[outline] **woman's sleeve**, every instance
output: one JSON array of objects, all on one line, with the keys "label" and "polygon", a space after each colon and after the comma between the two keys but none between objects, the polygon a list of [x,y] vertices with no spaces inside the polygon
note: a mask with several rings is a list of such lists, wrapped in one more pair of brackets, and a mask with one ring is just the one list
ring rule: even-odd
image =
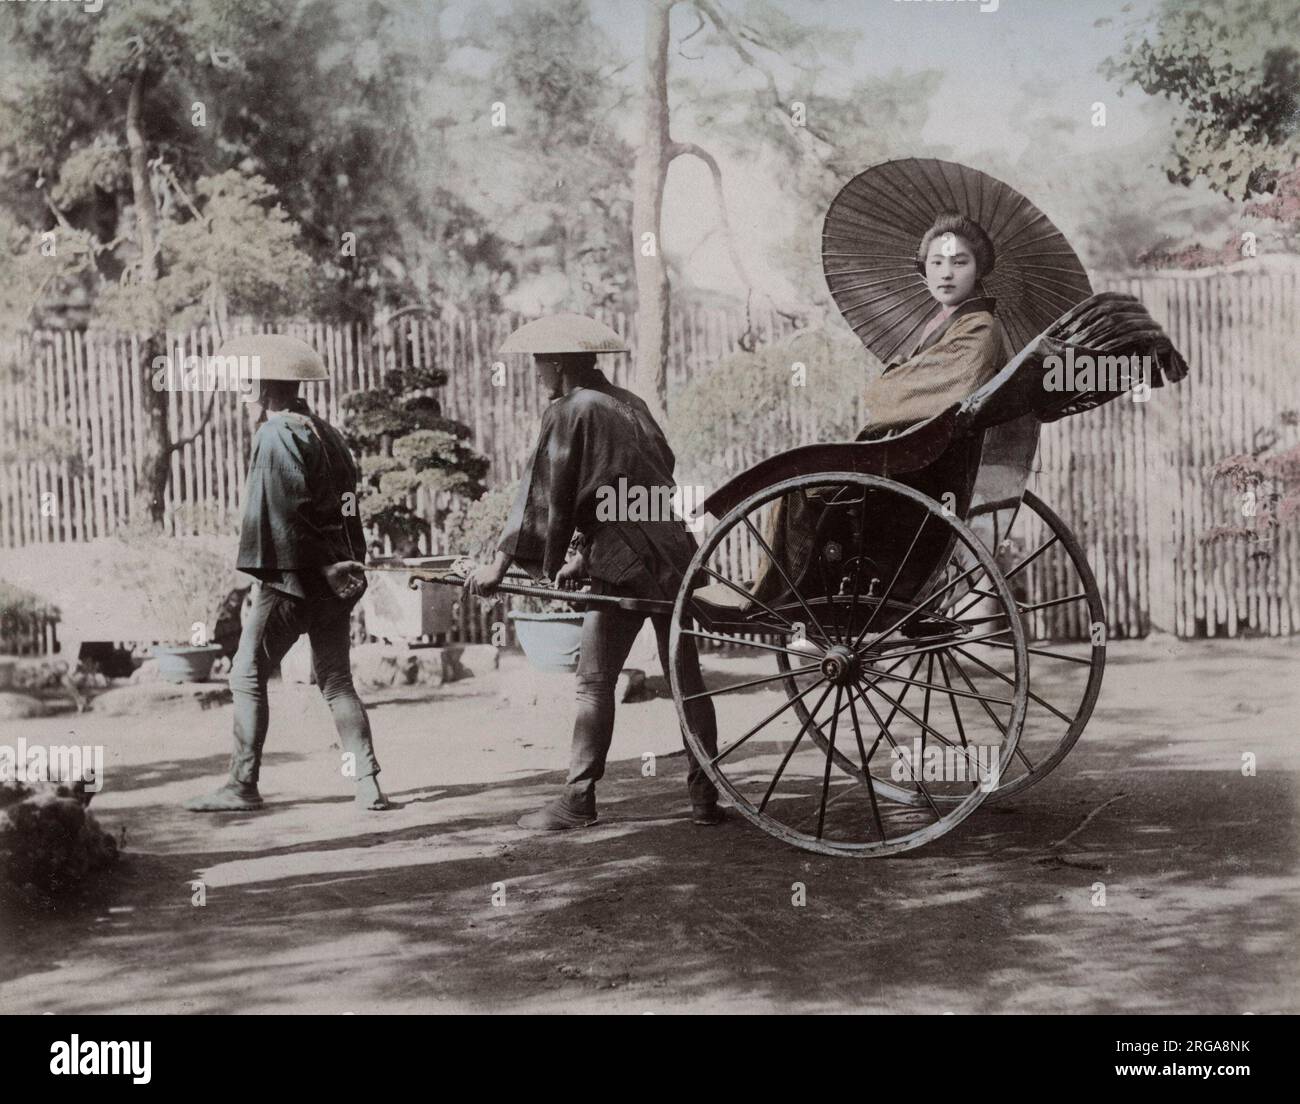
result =
[{"label": "woman's sleeve", "polygon": [[957,320],[934,346],[902,363],[867,385],[863,396],[866,407],[866,429],[872,431],[904,428],[930,418],[964,399],[995,374],[1002,365],[1004,355],[1000,326],[990,314],[976,314]]}]

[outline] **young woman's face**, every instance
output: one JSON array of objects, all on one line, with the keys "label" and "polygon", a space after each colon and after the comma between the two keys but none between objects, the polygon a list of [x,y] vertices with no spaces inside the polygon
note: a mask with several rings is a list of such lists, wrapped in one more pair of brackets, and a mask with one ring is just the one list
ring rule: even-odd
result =
[{"label": "young woman's face", "polygon": [[927,285],[932,296],[937,302],[946,307],[955,307],[971,296],[974,290],[977,278],[977,269],[974,252],[967,240],[952,233],[945,233],[935,238],[929,246],[925,264]]}]

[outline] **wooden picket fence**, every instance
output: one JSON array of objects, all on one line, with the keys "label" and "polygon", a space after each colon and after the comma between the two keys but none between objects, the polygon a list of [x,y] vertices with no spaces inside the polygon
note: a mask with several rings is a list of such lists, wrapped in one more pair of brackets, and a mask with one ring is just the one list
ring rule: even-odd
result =
[{"label": "wooden picket fence", "polygon": [[[1137,637],[1155,628],[1183,635],[1291,634],[1300,622],[1300,575],[1296,533],[1283,531],[1265,559],[1241,545],[1205,546],[1202,534],[1241,515],[1229,490],[1208,480],[1210,466],[1227,455],[1250,451],[1259,431],[1278,425],[1281,411],[1300,410],[1300,380],[1290,360],[1300,338],[1295,273],[1102,277],[1097,286],[1137,294],[1189,358],[1192,375],[1178,387],[1155,391],[1145,404],[1122,398],[1090,413],[1045,427],[1033,487],[1075,529],[1098,576],[1112,637]],[[146,508],[135,478],[141,459],[143,415],[138,340],[128,336],[42,331],[22,336],[15,360],[23,368],[20,377],[0,383],[0,423],[30,440],[59,427],[70,434],[78,458],[0,463],[0,547],[107,536]],[[318,347],[332,371],[330,381],[306,387],[307,401],[333,421],[343,394],[372,385],[392,366],[432,363],[450,373],[441,397],[445,413],[471,427],[474,446],[490,459],[492,484],[513,482],[527,456],[542,405],[533,373],[520,363],[494,370],[496,345],[520,319],[451,313],[438,318],[408,314],[389,324],[291,324],[281,327]],[[234,529],[250,440],[242,405],[234,395],[220,395],[210,420],[191,446],[173,456],[166,525],[173,534]],[[670,394],[746,340],[777,341],[793,330],[784,316],[689,308],[674,315],[669,363]],[[818,426],[793,411],[752,425],[751,447],[735,466],[819,437]],[[172,436],[182,439],[198,430],[209,395],[201,392],[171,392]],[[169,338],[169,350],[187,356],[213,353],[214,336],[203,328]],[[629,383],[631,357],[620,354],[604,363],[616,383]],[[605,320],[634,344],[632,319],[613,313]],[[1060,622],[1046,626],[1054,635],[1079,636],[1087,626]],[[485,623],[464,626],[470,639],[484,639]],[[1052,594],[1053,580],[1039,577],[1035,584]],[[752,560],[754,550],[738,546],[735,556]]]}]

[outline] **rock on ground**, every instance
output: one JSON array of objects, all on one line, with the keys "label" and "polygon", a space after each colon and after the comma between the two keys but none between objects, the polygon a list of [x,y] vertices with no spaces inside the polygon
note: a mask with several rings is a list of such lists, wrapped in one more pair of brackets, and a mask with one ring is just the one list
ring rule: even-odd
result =
[{"label": "rock on ground", "polygon": [[124,716],[155,713],[161,709],[179,707],[210,709],[229,703],[232,699],[228,685],[223,682],[185,683],[177,684],[165,681],[139,683],[109,690],[95,698],[91,707],[97,715]]},{"label": "rock on ground", "polygon": [[44,716],[47,711],[45,704],[39,699],[25,695],[11,692],[0,692],[0,719],[12,720]]}]

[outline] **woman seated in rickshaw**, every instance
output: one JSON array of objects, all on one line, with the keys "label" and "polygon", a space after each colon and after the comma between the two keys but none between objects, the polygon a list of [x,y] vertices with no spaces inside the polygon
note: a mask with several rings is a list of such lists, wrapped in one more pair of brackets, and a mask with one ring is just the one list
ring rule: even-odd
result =
[{"label": "woman seated in rickshaw", "polygon": [[[995,312],[995,301],[986,295],[981,281],[993,270],[996,258],[993,242],[981,226],[965,215],[945,211],[937,216],[919,243],[916,264],[938,309],[926,323],[908,358],[888,364],[881,376],[869,383],[864,392],[867,420],[858,436],[860,440],[885,436],[928,419],[969,396],[998,372],[1012,354]],[[814,508],[803,493],[785,496],[773,516],[770,544],[793,579],[810,558],[816,529]],[[753,590],[759,600],[774,599],[784,587],[781,578],[766,561]]]}]

